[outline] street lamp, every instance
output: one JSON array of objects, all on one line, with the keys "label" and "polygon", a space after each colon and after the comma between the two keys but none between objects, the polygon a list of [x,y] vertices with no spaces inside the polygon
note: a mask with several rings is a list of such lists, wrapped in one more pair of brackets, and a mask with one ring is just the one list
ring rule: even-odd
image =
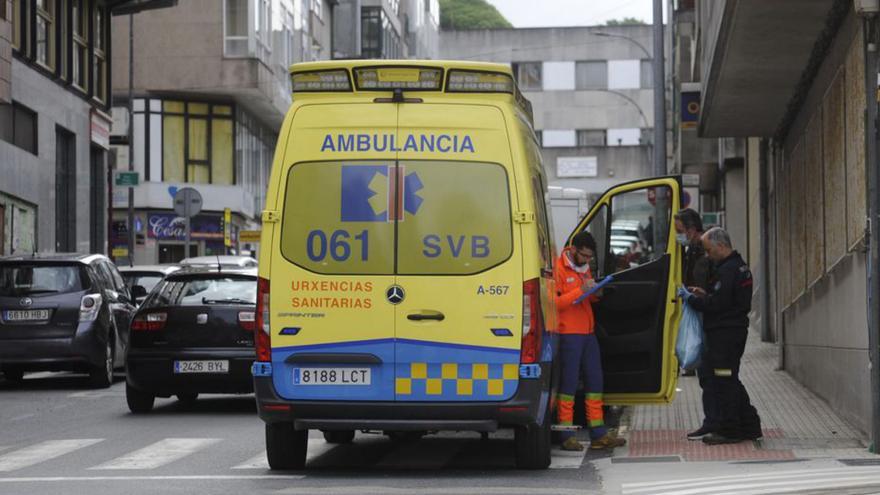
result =
[{"label": "street lamp", "polygon": [[[654,57],[640,42],[628,36],[619,34],[599,31],[590,33],[596,36],[623,39],[628,41],[640,48],[643,53],[651,60],[653,65],[654,109],[654,172],[656,176],[666,175],[666,136],[665,115],[666,111],[665,104],[665,86],[663,66],[662,43],[662,36],[657,36],[655,25],[655,37]],[[657,15],[655,4],[655,16]],[[658,45],[657,39],[661,40]]]}]

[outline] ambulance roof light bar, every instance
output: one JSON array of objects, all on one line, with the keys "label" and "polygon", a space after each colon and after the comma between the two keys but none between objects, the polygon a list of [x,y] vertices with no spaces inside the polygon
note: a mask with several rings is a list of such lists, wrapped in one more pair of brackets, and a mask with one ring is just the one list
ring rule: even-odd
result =
[{"label": "ambulance roof light bar", "polygon": [[333,69],[331,70],[322,70],[299,72],[294,72],[291,74],[292,92],[348,92],[353,91],[349,74],[346,69]]},{"label": "ambulance roof light bar", "polygon": [[496,92],[513,94],[515,89],[513,78],[508,74],[498,72],[494,72],[474,70],[450,69],[448,75],[446,86],[446,92],[456,92],[460,93],[465,92]]}]

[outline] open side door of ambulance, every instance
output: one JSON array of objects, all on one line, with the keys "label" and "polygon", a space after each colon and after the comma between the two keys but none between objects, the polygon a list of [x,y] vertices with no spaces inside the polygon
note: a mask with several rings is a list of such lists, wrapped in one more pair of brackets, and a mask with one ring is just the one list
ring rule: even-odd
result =
[{"label": "open side door of ambulance", "polygon": [[674,215],[680,207],[680,179],[676,177],[662,177],[621,184],[605,192],[579,224],[566,243],[577,233],[586,230],[594,236],[598,247],[592,269],[597,282],[610,275],[614,278],[604,287],[601,300],[593,304],[596,321],[596,332],[600,342],[604,375],[605,402],[609,404],[631,404],[664,403],[673,400],[678,372],[674,349],[681,306],[675,295],[681,279],[681,250],[675,242]]}]

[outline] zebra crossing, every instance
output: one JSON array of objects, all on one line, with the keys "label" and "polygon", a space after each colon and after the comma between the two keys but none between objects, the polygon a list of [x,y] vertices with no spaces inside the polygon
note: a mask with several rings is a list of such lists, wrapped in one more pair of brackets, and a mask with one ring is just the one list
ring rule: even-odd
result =
[{"label": "zebra crossing", "polygon": [[[94,477],[104,473],[140,471],[155,471],[169,465],[179,466],[181,462],[197,459],[201,455],[216,455],[216,447],[238,443],[220,438],[175,438],[161,438],[147,445],[130,447],[134,449],[96,464],[77,466],[74,470],[84,470],[88,476]],[[73,460],[72,464],[77,465],[79,460],[94,459],[94,455],[82,455],[87,449],[102,448],[115,440],[103,438],[67,438],[41,441],[30,445],[0,446],[0,483],[7,476],[26,470],[34,471],[57,460]],[[370,464],[378,469],[442,469],[455,460],[471,443],[467,441],[444,440],[440,441],[425,440],[421,442],[394,444],[385,444],[381,454]],[[244,473],[269,470],[265,451],[261,446],[242,459],[230,459],[229,471],[233,473]],[[586,451],[575,453],[553,449],[550,469],[578,469],[583,465]],[[329,444],[321,438],[310,438],[306,465],[336,449],[352,449],[351,445]],[[346,465],[344,459],[339,461],[338,468],[345,469]],[[241,449],[225,449],[226,452],[238,453]]]},{"label": "zebra crossing", "polygon": [[880,466],[869,467],[847,467],[822,469],[777,471],[760,474],[753,473],[729,476],[677,479],[636,483],[624,483],[621,487],[621,495],[751,495],[797,493],[822,493],[839,492],[844,489],[872,488],[871,493],[880,493]]}]

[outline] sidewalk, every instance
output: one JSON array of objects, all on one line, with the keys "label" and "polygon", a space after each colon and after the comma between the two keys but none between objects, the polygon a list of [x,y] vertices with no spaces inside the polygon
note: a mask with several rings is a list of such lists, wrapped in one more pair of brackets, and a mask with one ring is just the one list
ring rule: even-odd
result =
[{"label": "sidewalk", "polygon": [[628,446],[615,450],[613,462],[628,462],[729,461],[776,461],[829,458],[842,459],[878,458],[867,451],[867,439],[857,430],[838,417],[829,405],[806,389],[784,371],[775,371],[779,349],[775,344],[763,343],[755,332],[750,332],[748,343],[742,363],[742,380],[762,420],[764,439],[758,442],[743,442],[731,445],[708,446],[699,441],[687,441],[686,433],[698,427],[702,421],[701,391],[696,377],[679,377],[677,394],[673,404],[660,406],[640,406],[629,409],[621,421],[621,432],[628,440]]}]

